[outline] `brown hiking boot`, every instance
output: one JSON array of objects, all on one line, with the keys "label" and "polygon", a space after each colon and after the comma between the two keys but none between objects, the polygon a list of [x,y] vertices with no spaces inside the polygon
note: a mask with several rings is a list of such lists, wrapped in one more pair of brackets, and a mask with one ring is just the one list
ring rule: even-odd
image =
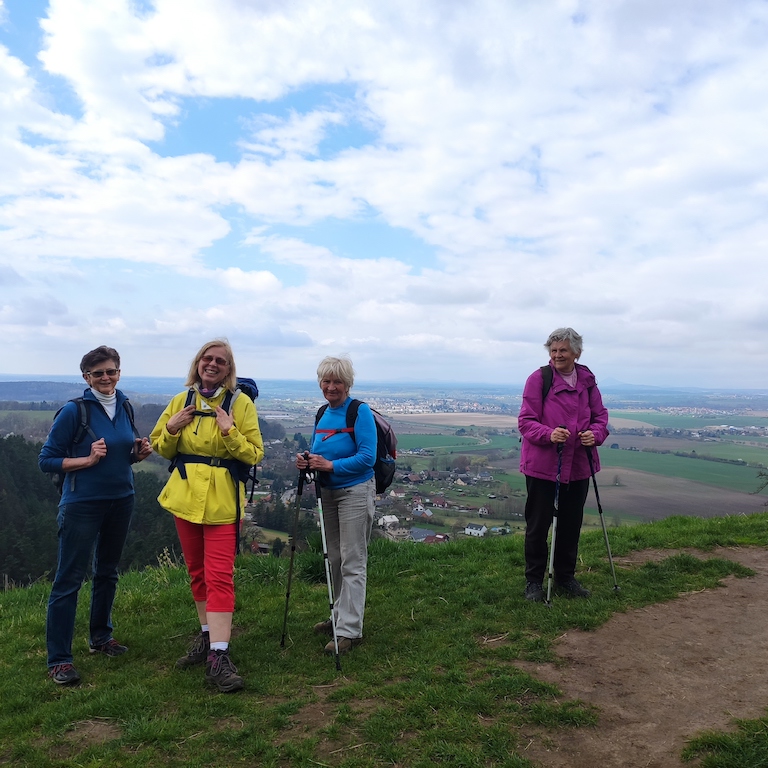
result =
[{"label": "brown hiking boot", "polygon": [[203,664],[206,662],[210,648],[210,636],[208,632],[201,631],[189,646],[187,654],[177,660],[175,666],[180,669],[184,669],[189,667]]},{"label": "brown hiking boot", "polygon": [[333,626],[332,621],[329,619],[324,621],[316,623],[313,628],[313,631],[317,634],[322,634],[333,637]]},{"label": "brown hiking boot", "polygon": [[231,660],[228,651],[215,650],[211,650],[208,655],[206,665],[206,680],[211,683],[215,684],[219,691],[225,693],[234,692],[240,690],[244,687],[244,681],[237,673],[237,669]]},{"label": "brown hiking boot", "polygon": [[[338,637],[338,651],[340,656],[347,653],[354,647],[362,643],[363,639],[362,637],[358,638],[352,638]],[[334,642],[332,639],[325,647],[325,653],[330,654],[335,654],[336,651]]]}]

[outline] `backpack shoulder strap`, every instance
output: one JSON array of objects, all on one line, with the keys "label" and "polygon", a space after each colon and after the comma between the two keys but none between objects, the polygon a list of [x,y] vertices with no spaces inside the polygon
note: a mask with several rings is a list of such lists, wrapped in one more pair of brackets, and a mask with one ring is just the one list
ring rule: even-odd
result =
[{"label": "backpack shoulder strap", "polygon": [[359,407],[363,402],[357,399],[352,399],[348,407],[346,414],[346,420],[347,428],[354,432],[354,427],[357,418]]},{"label": "backpack shoulder strap", "polygon": [[553,372],[551,366],[547,364],[548,365],[541,366],[540,369],[542,376],[542,400],[545,399],[553,383]]},{"label": "backpack shoulder strap", "polygon": [[136,427],[135,422],[135,415],[134,410],[132,405],[128,399],[123,401],[123,406],[128,416],[135,439],[140,439],[140,435]]},{"label": "backpack shoulder strap", "polygon": [[315,426],[316,426],[329,406],[328,406],[327,402],[317,410],[315,417]]},{"label": "backpack shoulder strap", "polygon": [[316,415],[315,420],[315,433],[324,434],[323,442],[335,434],[349,433],[354,441],[354,425],[359,407],[361,401],[353,399],[349,404],[346,415],[346,427],[341,429],[318,429],[317,425],[328,407],[328,404],[321,406]]},{"label": "backpack shoulder strap", "polygon": [[86,434],[94,441],[98,439],[90,426],[90,410],[84,397],[78,397],[73,400],[78,406],[79,421],[72,444],[77,444],[83,440]]},{"label": "backpack shoulder strap", "polygon": [[185,400],[184,409],[195,402],[195,388],[190,388],[187,393],[186,402]]},{"label": "backpack shoulder strap", "polygon": [[233,394],[229,389],[226,393],[221,405],[222,409],[226,411],[230,415],[234,402],[237,398],[242,392],[238,387]]}]

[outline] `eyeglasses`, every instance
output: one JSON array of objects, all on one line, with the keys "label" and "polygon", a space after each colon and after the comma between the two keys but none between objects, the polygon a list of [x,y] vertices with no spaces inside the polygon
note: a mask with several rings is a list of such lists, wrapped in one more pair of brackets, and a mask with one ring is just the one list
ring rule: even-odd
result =
[{"label": "eyeglasses", "polygon": [[201,357],[201,362],[207,365],[215,361],[215,363],[221,366],[226,366],[230,363],[225,359],[220,357],[216,357],[209,355],[205,355]]},{"label": "eyeglasses", "polygon": [[102,378],[105,374],[110,377],[114,377],[119,373],[120,369],[116,368],[112,368],[108,369],[102,369],[93,371],[89,371],[85,374],[95,378]]}]

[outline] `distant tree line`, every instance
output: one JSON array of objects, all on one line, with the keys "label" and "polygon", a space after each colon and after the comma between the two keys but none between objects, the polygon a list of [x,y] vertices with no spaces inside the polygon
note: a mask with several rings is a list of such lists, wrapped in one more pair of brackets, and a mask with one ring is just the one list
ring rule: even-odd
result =
[{"label": "distant tree line", "polygon": [[[49,477],[39,470],[37,460],[41,442],[31,442],[20,436],[11,436],[0,441],[0,572],[17,584],[27,584],[42,578],[52,578],[55,571],[57,558],[57,516],[59,497]],[[160,507],[157,498],[163,486],[162,481],[150,473],[138,471],[135,477],[136,503],[134,516],[121,563],[122,570],[157,564],[157,556],[166,548],[179,550],[172,516]]]}]

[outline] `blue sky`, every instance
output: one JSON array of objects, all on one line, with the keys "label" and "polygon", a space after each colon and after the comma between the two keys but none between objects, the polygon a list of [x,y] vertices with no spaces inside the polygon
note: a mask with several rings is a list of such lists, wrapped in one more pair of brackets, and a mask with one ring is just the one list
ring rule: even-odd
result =
[{"label": "blue sky", "polygon": [[68,374],[87,350],[104,342],[120,350],[126,375],[181,376],[201,342],[225,335],[234,345],[239,368],[259,379],[310,378],[323,355],[348,353],[361,379],[519,383],[547,358],[542,344],[552,329],[569,324],[585,337],[583,361],[600,377],[640,384],[765,387],[768,365],[760,350],[768,319],[766,288],[768,224],[768,2],[715,0],[563,0],[558,2],[417,0],[366,1],[180,0],[0,0],[0,321],[7,349],[0,373]]}]

